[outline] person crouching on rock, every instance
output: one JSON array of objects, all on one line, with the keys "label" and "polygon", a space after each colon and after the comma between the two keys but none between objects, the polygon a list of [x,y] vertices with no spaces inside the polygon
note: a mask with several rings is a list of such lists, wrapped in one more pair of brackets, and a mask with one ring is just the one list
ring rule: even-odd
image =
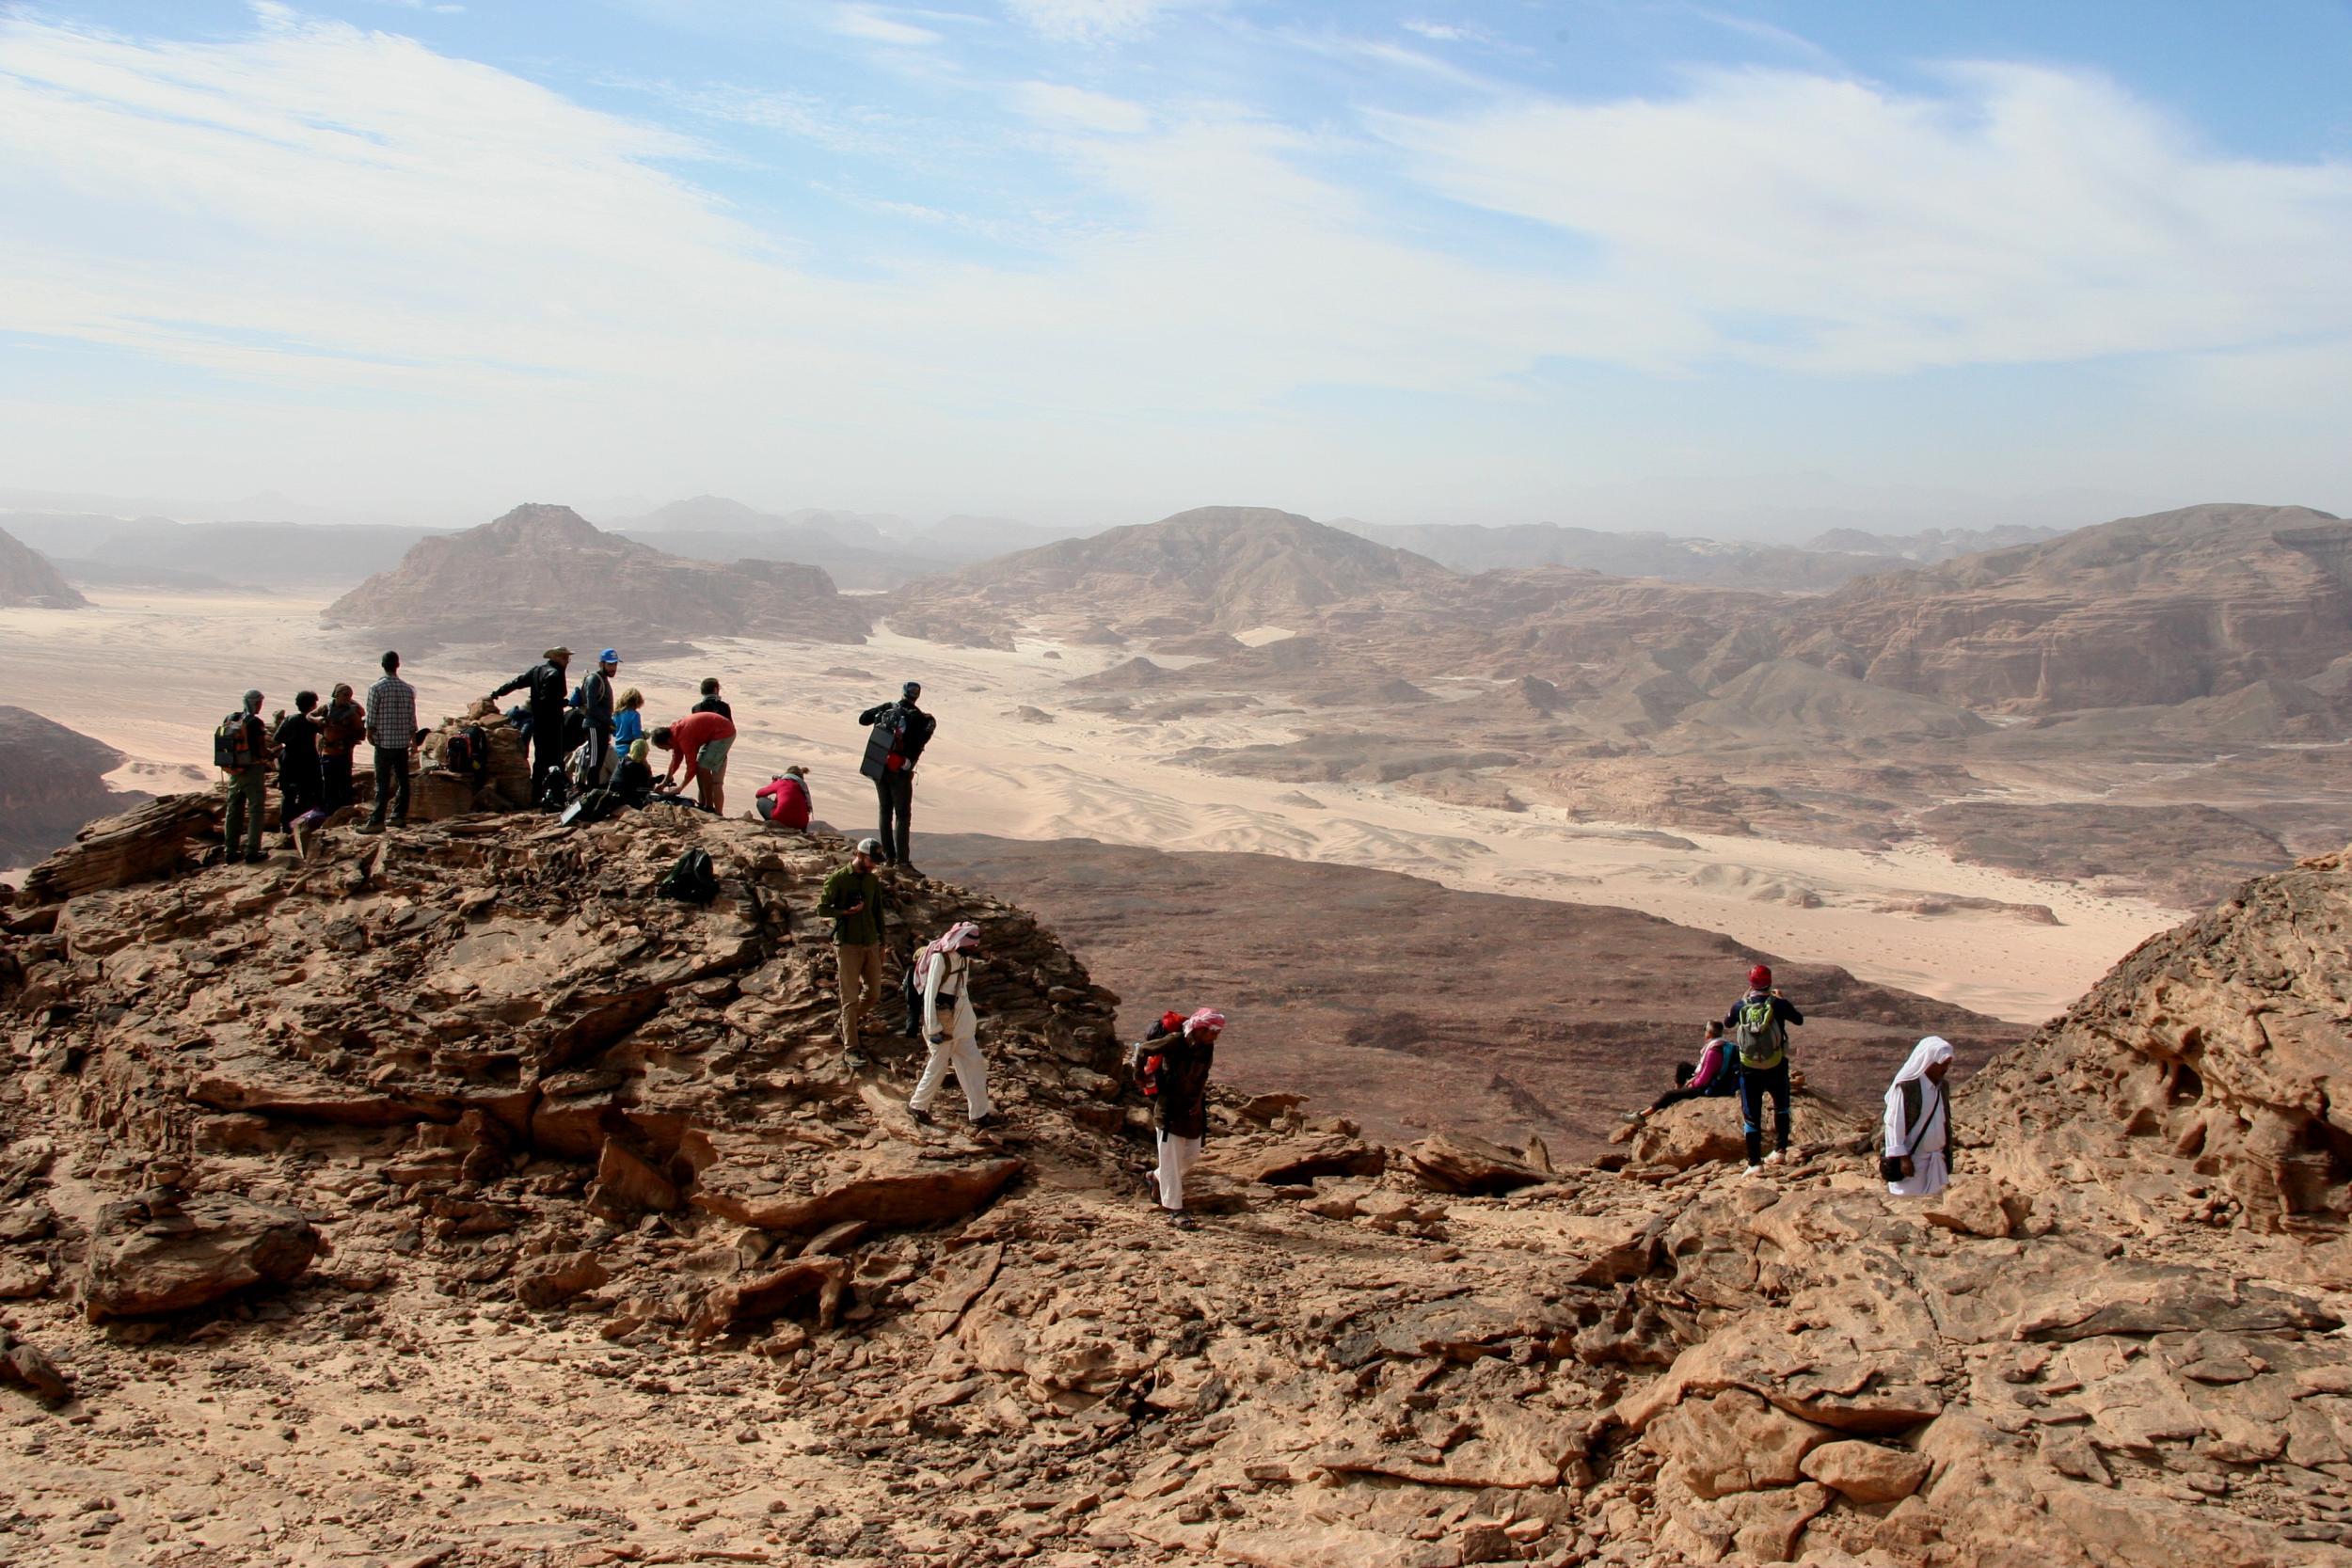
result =
[{"label": "person crouching on rock", "polygon": [[1152,1177],[1160,1206],[1178,1227],[1191,1228],[1193,1222],[1184,1210],[1184,1187],[1186,1176],[1200,1156],[1206,1134],[1208,1085],[1216,1044],[1227,1021],[1222,1013],[1204,1006],[1178,1023],[1173,1012],[1157,1021],[1134,1053],[1144,1093],[1152,1098],[1159,1163]]},{"label": "person crouching on rock", "polygon": [[888,897],[874,866],[882,847],[877,839],[860,840],[850,863],[831,874],[821,889],[816,913],[834,922],[844,1062],[853,1071],[867,1066],[861,1045],[861,1029],[866,1012],[880,1000],[882,989],[883,927]]},{"label": "person crouching on rock", "polygon": [[[672,724],[656,728],[651,737],[654,747],[673,753],[660,788],[665,793],[679,793],[687,784],[696,784],[700,805],[723,816],[723,782],[725,761],[737,734],[732,719],[715,712],[694,712]],[[675,778],[681,759],[688,763],[684,779]]]},{"label": "person crouching on rock", "polygon": [[965,1097],[972,1126],[986,1127],[999,1122],[988,1096],[986,1065],[977,1046],[977,1019],[970,992],[971,971],[980,946],[979,928],[972,922],[960,922],[916,955],[915,961],[921,990],[924,1037],[930,1047],[927,1063],[908,1105],[914,1119],[928,1126],[932,1122],[930,1110],[951,1068]]},{"label": "person crouching on rock", "polygon": [[806,783],[807,768],[797,764],[789,767],[755,793],[756,810],[771,827],[800,832],[807,831],[813,809],[813,800]]},{"label": "person crouching on rock", "polygon": [[615,796],[630,807],[642,809],[648,804],[654,789],[654,781],[650,767],[648,741],[641,737],[630,742],[615,772],[614,780],[611,787]]},{"label": "person crouching on rock", "polygon": [[1788,1027],[1804,1023],[1803,1014],[1773,986],[1771,968],[1759,963],[1749,971],[1749,989],[1720,1022],[1736,1050],[1748,1173],[1760,1176],[1766,1158],[1762,1151],[1762,1106],[1768,1093],[1774,1105],[1774,1147],[1768,1160],[1775,1164],[1785,1159],[1790,1139],[1789,1109],[1790,1088],[1788,1060]]},{"label": "person crouching on rock", "polygon": [[1951,1137],[1946,1080],[1954,1049],[1939,1036],[1922,1038],[1895,1078],[1885,1095],[1882,1173],[1893,1196],[1930,1196],[1941,1193],[1948,1183]]}]

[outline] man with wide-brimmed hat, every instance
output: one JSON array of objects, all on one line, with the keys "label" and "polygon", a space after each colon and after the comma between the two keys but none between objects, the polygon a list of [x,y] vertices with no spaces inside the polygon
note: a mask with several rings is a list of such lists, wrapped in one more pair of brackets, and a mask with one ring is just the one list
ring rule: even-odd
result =
[{"label": "man with wide-brimmed hat", "polygon": [[561,782],[565,753],[564,724],[568,682],[566,670],[572,650],[561,645],[545,650],[542,661],[489,693],[493,702],[511,692],[526,688],[532,757],[532,796],[534,803],[546,803],[550,782]]}]

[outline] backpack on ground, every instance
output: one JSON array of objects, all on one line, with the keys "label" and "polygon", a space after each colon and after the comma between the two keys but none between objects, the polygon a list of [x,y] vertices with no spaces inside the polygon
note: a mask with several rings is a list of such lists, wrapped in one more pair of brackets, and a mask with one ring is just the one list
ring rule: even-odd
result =
[{"label": "backpack on ground", "polygon": [[1787,1053],[1787,1026],[1778,1014],[1771,994],[1746,997],[1736,1009],[1732,1035],[1740,1066],[1744,1069],[1768,1070],[1784,1063]]},{"label": "backpack on ground", "polygon": [[657,892],[664,896],[697,905],[707,905],[716,898],[721,891],[712,859],[707,851],[697,847],[685,850],[657,886]]},{"label": "backpack on ground", "polygon": [[467,725],[452,735],[443,745],[442,766],[445,770],[469,777],[478,784],[486,778],[489,764],[487,734],[481,725]]},{"label": "backpack on ground", "polygon": [[237,770],[260,765],[264,760],[253,738],[254,724],[250,721],[251,717],[241,709],[228,716],[216,729],[215,739],[215,764],[223,769]]}]

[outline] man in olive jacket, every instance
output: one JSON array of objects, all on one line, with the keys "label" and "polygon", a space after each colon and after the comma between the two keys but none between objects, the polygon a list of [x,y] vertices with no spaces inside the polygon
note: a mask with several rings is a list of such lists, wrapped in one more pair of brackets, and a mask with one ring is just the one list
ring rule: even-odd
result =
[{"label": "man in olive jacket", "polygon": [[882,997],[883,925],[887,911],[887,894],[874,865],[882,847],[877,839],[861,839],[850,863],[829,875],[817,904],[817,914],[833,920],[841,1009],[840,1017],[845,1062],[853,1071],[867,1065],[860,1045],[860,1030],[865,1014]]}]

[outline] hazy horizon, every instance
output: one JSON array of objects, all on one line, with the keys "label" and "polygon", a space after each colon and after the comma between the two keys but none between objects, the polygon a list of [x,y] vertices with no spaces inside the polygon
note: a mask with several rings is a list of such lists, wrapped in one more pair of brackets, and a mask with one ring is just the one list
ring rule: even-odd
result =
[{"label": "hazy horizon", "polygon": [[771,509],[990,515],[1086,531],[1228,501],[1387,524],[1531,522],[1796,541],[1822,527],[2070,526],[2217,499],[2352,509],[2352,155],[2334,75],[2352,50],[2352,11],[2310,0],[2233,14],[2194,8],[1654,4],[1365,6],[1222,0],[977,0],[970,8],[671,0],[485,8],[423,0],[0,6],[0,485],[167,499],[219,517],[265,490],[312,511],[466,527],[526,499],[560,500],[600,521],[705,492]]}]

